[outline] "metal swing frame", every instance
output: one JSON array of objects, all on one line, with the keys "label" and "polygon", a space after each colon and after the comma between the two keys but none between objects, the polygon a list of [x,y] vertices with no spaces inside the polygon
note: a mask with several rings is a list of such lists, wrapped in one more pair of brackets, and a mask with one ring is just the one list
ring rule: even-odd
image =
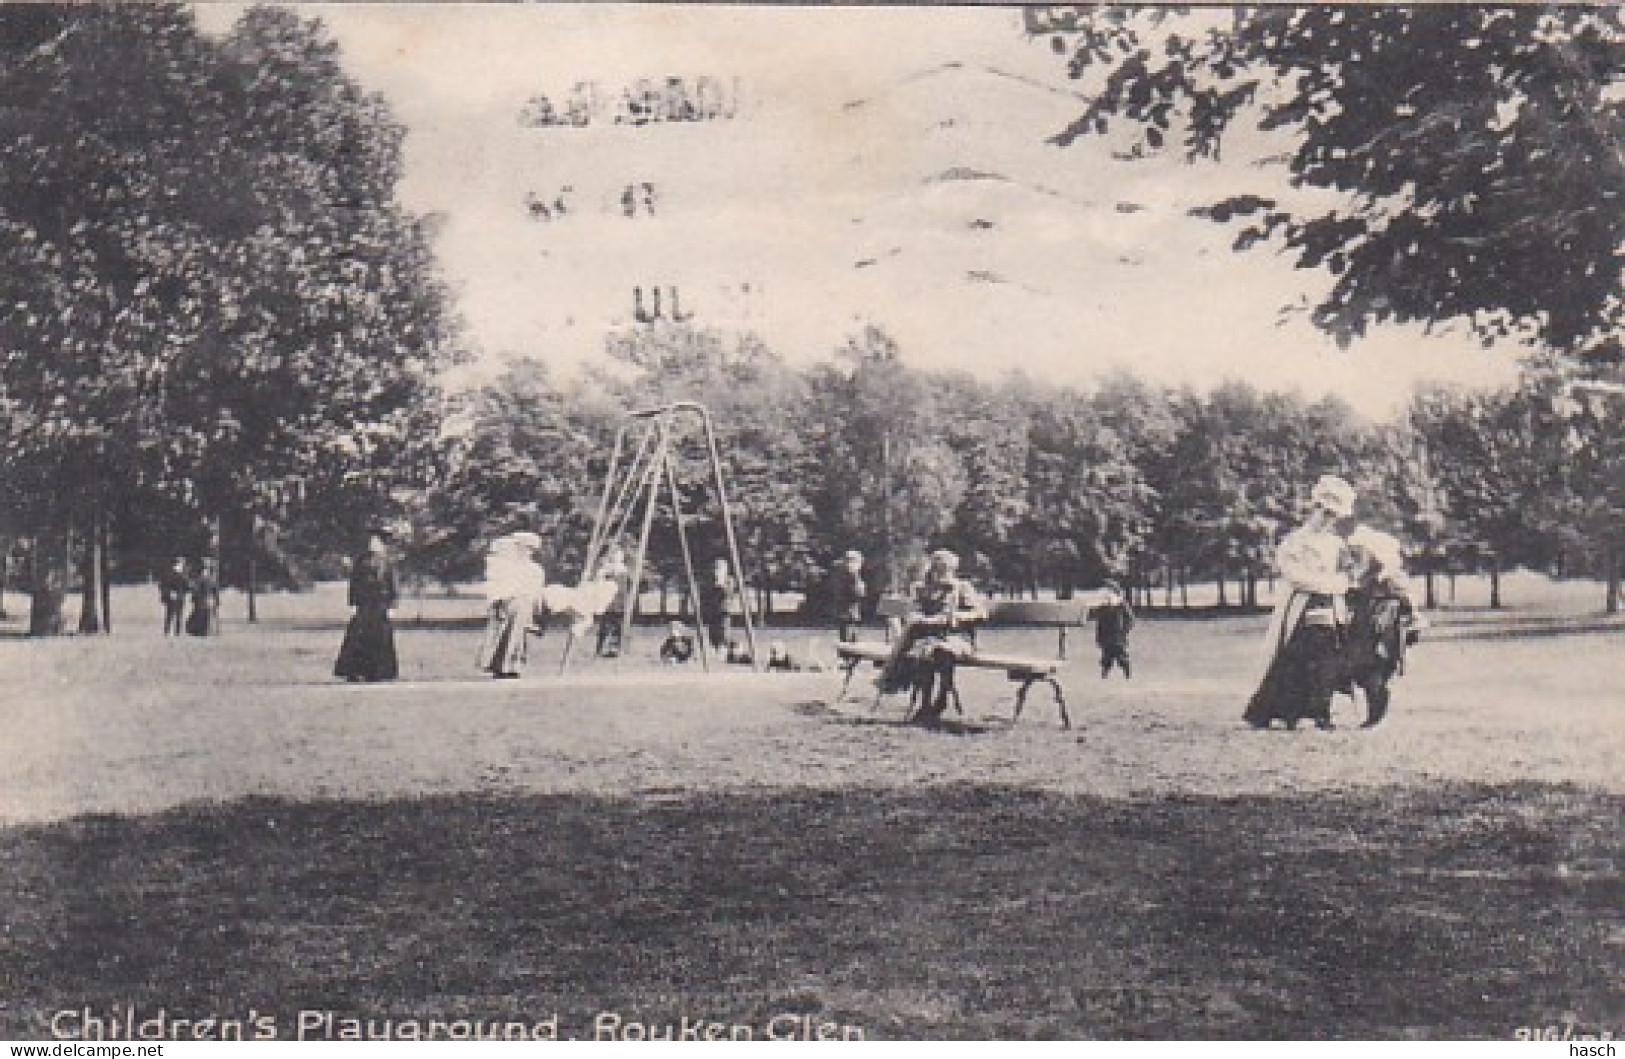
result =
[{"label": "metal swing frame", "polygon": [[[613,543],[623,539],[632,518],[642,503],[641,526],[628,574],[626,603],[621,618],[619,659],[625,657],[630,645],[656,506],[663,490],[669,494],[695,619],[699,629],[698,641],[702,668],[709,673],[711,649],[703,632],[705,621],[673,454],[678,426],[686,419],[696,420],[705,443],[710,483],[716,489],[730,562],[730,588],[740,601],[751,668],[759,672],[760,664],[750,603],[746,594],[742,563],[712,419],[707,409],[697,402],[677,402],[669,405],[633,411],[616,433],[589,544],[581,580],[592,580]],[[560,673],[567,671],[574,639],[573,633],[561,659]]]}]

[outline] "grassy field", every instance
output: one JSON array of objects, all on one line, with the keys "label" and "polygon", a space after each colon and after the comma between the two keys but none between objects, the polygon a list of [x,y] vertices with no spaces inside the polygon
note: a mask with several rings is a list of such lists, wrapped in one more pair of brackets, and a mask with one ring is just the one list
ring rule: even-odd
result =
[{"label": "grassy field", "polygon": [[[1470,604],[1440,615],[1381,728],[1358,732],[1359,710],[1340,703],[1337,732],[1253,733],[1239,723],[1263,618],[1146,621],[1135,637],[1136,680],[1100,682],[1082,635],[1063,674],[1077,730],[1062,732],[1043,690],[1011,727],[1012,686],[981,672],[964,680],[967,715],[955,734],[912,729],[861,683],[841,702],[837,675],[672,672],[651,664],[652,632],[621,666],[592,661],[554,677],[561,639],[550,633],[525,681],[475,680],[476,601],[429,599],[402,609],[400,684],[347,687],[328,676],[344,613],[334,592],[265,599],[255,628],[228,607],[226,635],[208,642],[158,638],[145,592],[120,598],[116,636],[44,642],[0,638],[0,715],[10,752],[0,780],[0,1035],[37,1038],[124,1016],[225,1020],[297,1033],[301,1011],[333,1012],[333,1035],[353,1016],[402,1033],[426,1020],[548,1021],[567,1036],[592,1036],[600,1012],[633,1027],[910,1038],[1269,1037],[1511,1037],[1521,1028],[1625,1029],[1621,747],[1625,747],[1625,629],[1571,604],[1572,587],[1527,583],[1521,608],[1493,616]],[[1051,632],[993,631],[995,649],[1054,652]],[[774,630],[801,654],[828,650],[814,632]]]}]

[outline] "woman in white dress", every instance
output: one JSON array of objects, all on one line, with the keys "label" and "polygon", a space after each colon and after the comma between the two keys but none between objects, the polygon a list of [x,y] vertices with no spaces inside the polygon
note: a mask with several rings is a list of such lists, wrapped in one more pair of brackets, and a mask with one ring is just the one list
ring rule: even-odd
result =
[{"label": "woman in white dress", "polygon": [[1303,525],[1282,540],[1277,549],[1277,564],[1289,590],[1286,599],[1276,605],[1265,644],[1264,672],[1243,716],[1253,728],[1268,728],[1274,720],[1282,720],[1290,728],[1306,717],[1322,728],[1331,728],[1331,701],[1340,679],[1342,625],[1346,623],[1346,594],[1351,586],[1344,535],[1351,527],[1356,492],[1345,480],[1328,474],[1318,481],[1311,495],[1311,512]]},{"label": "woman in white dress", "polygon": [[486,557],[484,586],[489,608],[486,631],[477,665],[497,679],[513,679],[520,675],[526,660],[527,632],[538,619],[546,588],[546,573],[533,559],[542,541],[535,533],[521,532],[493,541]]}]

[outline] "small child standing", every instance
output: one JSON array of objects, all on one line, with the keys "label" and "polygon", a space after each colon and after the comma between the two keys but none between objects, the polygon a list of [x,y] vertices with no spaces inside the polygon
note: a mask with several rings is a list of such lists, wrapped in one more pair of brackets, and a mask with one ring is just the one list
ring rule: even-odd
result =
[{"label": "small child standing", "polygon": [[1135,616],[1118,583],[1108,580],[1103,585],[1104,599],[1091,611],[1096,627],[1096,641],[1101,651],[1100,663],[1102,680],[1108,677],[1114,665],[1120,666],[1126,679],[1132,679],[1131,663],[1128,651],[1129,636],[1135,621]]},{"label": "small child standing", "polygon": [[1362,689],[1367,703],[1367,718],[1361,727],[1372,728],[1385,718],[1391,699],[1390,681],[1403,674],[1407,649],[1416,644],[1427,625],[1424,615],[1415,606],[1405,574],[1400,541],[1391,535],[1361,525],[1346,540],[1354,566],[1355,583],[1348,594],[1349,622],[1345,633],[1347,646],[1347,687],[1340,689],[1352,694],[1354,684]]}]

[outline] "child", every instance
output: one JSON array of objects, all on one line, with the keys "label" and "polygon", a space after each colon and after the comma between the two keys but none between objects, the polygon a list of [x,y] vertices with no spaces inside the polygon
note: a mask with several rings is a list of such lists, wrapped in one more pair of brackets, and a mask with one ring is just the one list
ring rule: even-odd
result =
[{"label": "child", "polygon": [[662,662],[668,665],[678,665],[687,663],[693,658],[695,650],[695,640],[691,631],[681,623],[675,621],[670,623],[667,636],[660,647],[660,657]]},{"label": "child", "polygon": [[855,642],[863,619],[863,608],[868,589],[862,575],[863,555],[857,550],[848,550],[833,574],[831,586],[832,604],[836,618],[838,641],[842,643]]},{"label": "child", "polygon": [[767,671],[796,672],[801,668],[795,661],[782,641],[773,641],[769,646],[766,667]]},{"label": "child", "polygon": [[1406,648],[1418,642],[1425,621],[1413,603],[1404,570],[1400,542],[1391,535],[1361,525],[1348,536],[1347,545],[1354,563],[1354,583],[1348,594],[1349,623],[1347,631],[1348,693],[1356,683],[1361,687],[1367,702],[1367,718],[1361,727],[1372,728],[1384,718],[1390,701],[1389,682],[1403,673]]},{"label": "child", "polygon": [[1108,677],[1114,665],[1120,666],[1126,679],[1132,679],[1131,663],[1128,651],[1129,635],[1135,623],[1134,612],[1122,593],[1121,587],[1114,581],[1107,580],[1103,585],[1104,599],[1092,611],[1096,626],[1096,641],[1101,651],[1100,663],[1102,680]]}]

